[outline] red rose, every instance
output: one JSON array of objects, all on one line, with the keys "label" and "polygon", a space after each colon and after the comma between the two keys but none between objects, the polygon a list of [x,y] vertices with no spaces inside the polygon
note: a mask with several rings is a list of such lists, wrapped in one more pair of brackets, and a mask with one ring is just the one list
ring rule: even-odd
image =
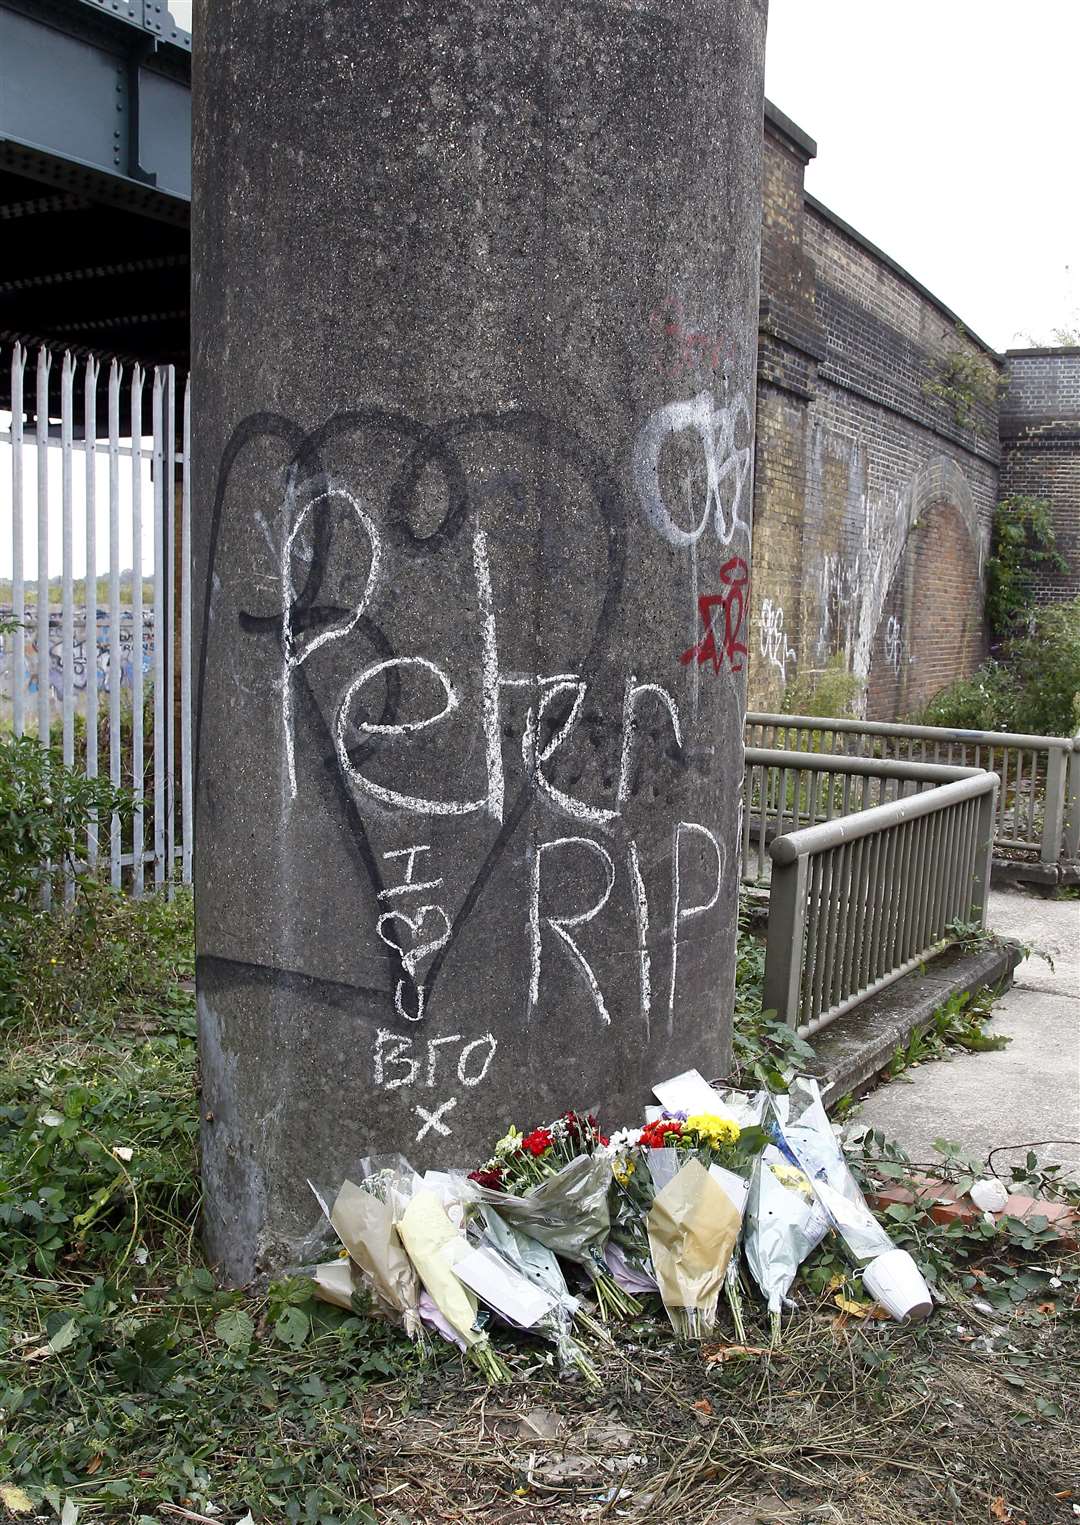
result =
[{"label": "red rose", "polygon": [[536,1157],[540,1156],[552,1145],[552,1134],[546,1128],[538,1128],[522,1138],[522,1147]]},{"label": "red rose", "polygon": [[469,1179],[490,1190],[503,1190],[503,1171],[499,1168],[472,1171],[467,1175]]}]

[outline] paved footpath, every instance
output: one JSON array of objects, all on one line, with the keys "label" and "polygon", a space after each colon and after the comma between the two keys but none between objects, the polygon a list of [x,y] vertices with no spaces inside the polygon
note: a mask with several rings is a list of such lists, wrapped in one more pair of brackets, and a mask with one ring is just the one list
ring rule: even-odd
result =
[{"label": "paved footpath", "polygon": [[[1055,968],[1034,954],[1017,967],[1014,984],[996,1005],[990,1031],[1010,1035],[1013,1041],[1002,1051],[958,1055],[950,1061],[922,1064],[873,1092],[859,1111],[858,1120],[882,1129],[918,1162],[934,1161],[933,1140],[940,1137],[961,1143],[964,1155],[981,1160],[996,1146],[1054,1139],[1075,1142],[1036,1147],[1041,1163],[1058,1162],[1080,1178],[1080,900],[1046,900],[1013,891],[994,891],[990,899],[989,922],[993,930],[1051,954]],[[997,1170],[1024,1160],[1024,1150],[994,1158]]]}]

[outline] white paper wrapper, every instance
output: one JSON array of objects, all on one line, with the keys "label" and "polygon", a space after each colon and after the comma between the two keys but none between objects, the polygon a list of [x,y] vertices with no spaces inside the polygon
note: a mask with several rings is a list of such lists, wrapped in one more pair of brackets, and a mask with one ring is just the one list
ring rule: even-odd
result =
[{"label": "white paper wrapper", "polygon": [[779,1151],[771,1147],[765,1151],[751,1187],[743,1245],[746,1260],[774,1318],[778,1318],[801,1264],[828,1232],[829,1223],[818,1202],[784,1186],[771,1169],[771,1165],[784,1163]]},{"label": "white paper wrapper", "polygon": [[654,1085],[653,1090],[663,1109],[670,1113],[684,1112],[690,1115],[707,1114],[728,1118],[733,1117],[720,1092],[710,1085],[696,1069],[692,1069]]},{"label": "white paper wrapper", "polygon": [[556,1305],[556,1299],[542,1290],[517,1271],[494,1250],[480,1245],[455,1260],[454,1269],[457,1276],[474,1294],[508,1321],[522,1328],[530,1329],[552,1312]]},{"label": "white paper wrapper", "polygon": [[787,1095],[774,1098],[775,1111],[784,1141],[810,1180],[820,1203],[831,1225],[841,1236],[856,1262],[864,1264],[896,1247],[867,1206],[865,1199],[847,1164],[820,1097],[817,1080],[803,1076],[793,1082]]}]

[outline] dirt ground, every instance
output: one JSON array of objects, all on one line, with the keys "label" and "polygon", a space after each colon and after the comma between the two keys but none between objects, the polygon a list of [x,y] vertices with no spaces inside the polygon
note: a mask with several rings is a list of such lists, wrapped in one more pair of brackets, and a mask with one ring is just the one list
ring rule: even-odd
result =
[{"label": "dirt ground", "polygon": [[[828,1301],[792,1320],[779,1351],[731,1355],[731,1347],[674,1348],[657,1321],[620,1332],[602,1362],[603,1389],[597,1393],[534,1364],[527,1381],[479,1393],[472,1369],[455,1381],[442,1369],[427,1401],[393,1383],[370,1393],[364,1416],[371,1508],[380,1525],[421,1525],[437,1521],[560,1525],[564,1522],[669,1519],[683,1525],[961,1525],[987,1521],[1055,1525],[1080,1518],[1080,1349],[1074,1315],[981,1315],[965,1296],[938,1308],[928,1324],[916,1329],[848,1317]],[[759,1326],[747,1338],[768,1340]]]}]

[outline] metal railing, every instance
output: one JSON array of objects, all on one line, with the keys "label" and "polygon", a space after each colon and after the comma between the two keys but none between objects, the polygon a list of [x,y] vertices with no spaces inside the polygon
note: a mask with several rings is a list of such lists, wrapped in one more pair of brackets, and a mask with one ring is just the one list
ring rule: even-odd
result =
[{"label": "metal railing", "polygon": [[13,632],[0,636],[0,729],[37,735],[60,749],[65,764],[135,791],[136,812],[123,827],[117,818],[89,830],[86,861],[106,869],[112,884],[142,895],[148,875],[156,886],[191,878],[190,468],[190,397],[171,367],[125,369],[117,360],[105,363],[39,348],[30,369],[28,351],[17,342],[3,362],[3,382],[10,376],[10,415],[0,414],[0,505],[10,495],[11,512],[0,514],[0,615],[15,623]]},{"label": "metal railing", "polygon": [[[958,769],[961,777],[857,813],[835,817],[776,838],[771,845],[772,869],[763,1004],[804,1035],[812,1034],[951,944],[956,923],[983,925],[988,895],[998,781],[994,772]],[[878,765],[895,770],[913,766],[893,763]]]},{"label": "metal railing", "polygon": [[1053,865],[1080,857],[1080,766],[1073,738],[989,732],[833,718],[748,712],[746,719],[747,746],[900,761],[972,767],[994,773],[1000,781],[994,832],[995,848]]},{"label": "metal railing", "polygon": [[742,879],[748,883],[764,883],[770,866],[767,845],[784,832],[864,811],[967,776],[975,776],[982,770],[922,764],[886,762],[873,758],[774,749],[746,748],[744,756],[744,788],[741,843]]}]

